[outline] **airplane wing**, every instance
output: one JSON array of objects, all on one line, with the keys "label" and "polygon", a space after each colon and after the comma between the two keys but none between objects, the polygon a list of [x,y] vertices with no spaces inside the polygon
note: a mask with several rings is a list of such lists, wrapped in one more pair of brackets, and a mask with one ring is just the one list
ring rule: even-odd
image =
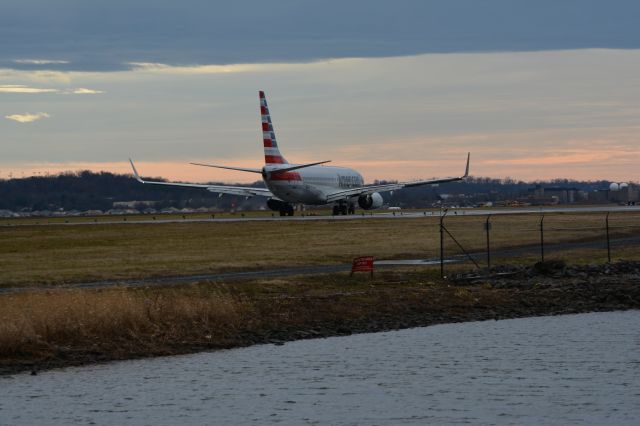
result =
[{"label": "airplane wing", "polygon": [[463,180],[469,176],[469,169],[470,153],[468,153],[464,176],[456,177],[450,177],[416,181],[366,186],[339,191],[328,194],[327,199],[327,203],[343,200],[353,197],[364,195],[369,195],[376,192],[384,192],[393,191],[408,187],[412,187],[432,184],[436,184]]},{"label": "airplane wing", "polygon": [[187,183],[151,181],[143,180],[140,176],[131,158],[130,161],[135,177],[140,183],[148,184],[183,187],[201,188],[214,193],[229,194],[249,197],[254,196],[276,197],[267,189],[263,188],[258,188],[234,186],[203,184]]}]

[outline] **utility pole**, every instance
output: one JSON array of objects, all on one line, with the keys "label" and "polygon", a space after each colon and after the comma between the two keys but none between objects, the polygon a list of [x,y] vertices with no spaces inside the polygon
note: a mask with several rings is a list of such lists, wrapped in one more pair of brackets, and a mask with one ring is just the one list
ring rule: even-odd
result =
[{"label": "utility pole", "polygon": [[441,278],[444,278],[444,218],[447,213],[447,209],[442,210],[441,208],[440,217],[440,266]]},{"label": "utility pole", "polygon": [[608,263],[611,263],[611,257],[610,242],[609,223],[609,218],[610,212],[607,212],[605,220],[606,227],[606,231],[607,251]]},{"label": "utility pole", "polygon": [[487,217],[485,224],[486,238],[486,242],[487,264],[487,268],[489,273],[490,273],[491,265],[490,244],[490,234],[491,224],[490,222],[491,216],[490,213]]}]

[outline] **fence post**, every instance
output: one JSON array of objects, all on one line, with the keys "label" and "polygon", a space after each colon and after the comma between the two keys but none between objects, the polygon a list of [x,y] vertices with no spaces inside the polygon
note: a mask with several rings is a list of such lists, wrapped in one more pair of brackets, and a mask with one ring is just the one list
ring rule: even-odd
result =
[{"label": "fence post", "polygon": [[544,212],[541,217],[540,224],[540,243],[541,257],[541,261],[544,262],[544,216],[545,218]]},{"label": "fence post", "polygon": [[607,253],[608,263],[611,263],[611,256],[610,243],[609,224],[609,216],[610,212],[607,212],[605,220],[606,228],[606,233],[607,249]]},{"label": "fence post", "polygon": [[490,222],[491,216],[490,213],[487,217],[485,224],[486,237],[486,241],[487,263],[487,267],[489,272],[490,272],[491,266],[490,243],[490,234],[491,224]]},{"label": "fence post", "polygon": [[441,278],[444,278],[444,218],[447,212],[446,208],[444,211],[441,208],[440,217],[440,272]]}]

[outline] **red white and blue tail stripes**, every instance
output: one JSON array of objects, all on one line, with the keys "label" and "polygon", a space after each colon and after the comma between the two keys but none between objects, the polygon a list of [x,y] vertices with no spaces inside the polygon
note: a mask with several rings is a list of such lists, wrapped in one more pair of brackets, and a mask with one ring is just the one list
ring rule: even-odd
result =
[{"label": "red white and blue tail stripes", "polygon": [[262,126],[265,161],[266,164],[289,164],[281,154],[278,148],[277,142],[265,95],[263,91],[259,91],[260,105]]}]

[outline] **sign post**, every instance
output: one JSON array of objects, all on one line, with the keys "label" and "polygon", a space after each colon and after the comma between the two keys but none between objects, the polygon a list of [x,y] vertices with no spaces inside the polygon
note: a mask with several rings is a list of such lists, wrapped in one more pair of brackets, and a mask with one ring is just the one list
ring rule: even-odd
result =
[{"label": "sign post", "polygon": [[370,272],[372,278],[373,277],[374,265],[374,256],[364,256],[353,259],[352,267],[350,277],[356,272]]}]

